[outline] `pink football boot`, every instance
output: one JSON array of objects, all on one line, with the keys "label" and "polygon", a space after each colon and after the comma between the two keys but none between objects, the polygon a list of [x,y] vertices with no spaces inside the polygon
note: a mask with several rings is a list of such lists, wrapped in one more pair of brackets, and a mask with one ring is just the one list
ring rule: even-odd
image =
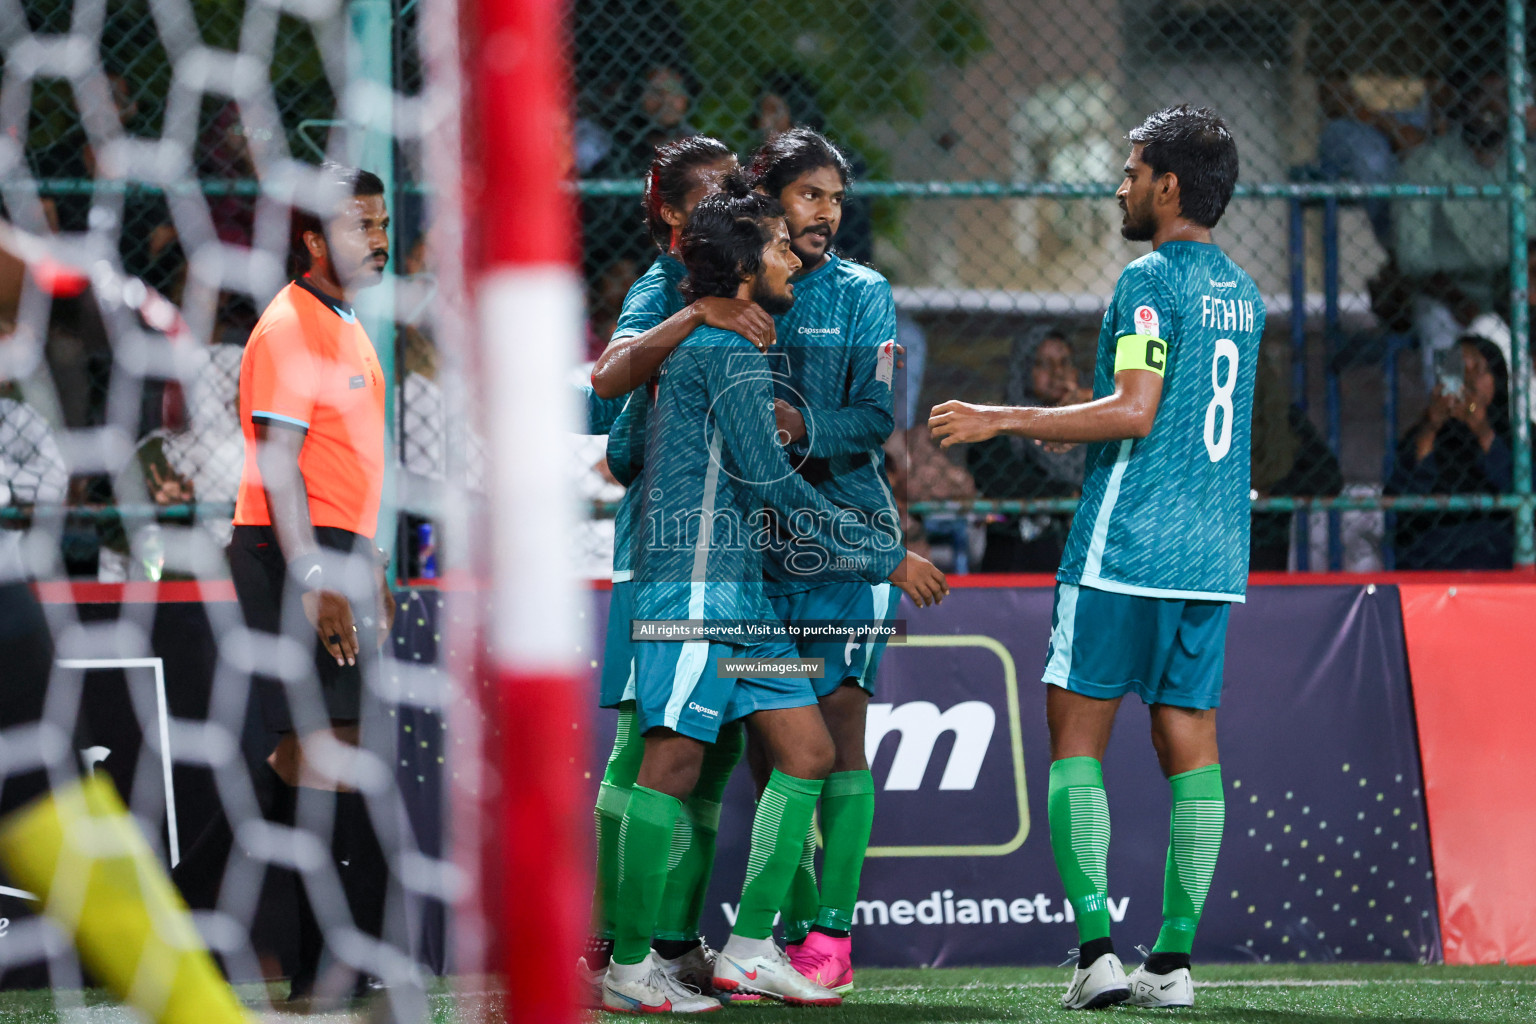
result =
[{"label": "pink football boot", "polygon": [[795,970],[814,982],[841,994],[853,989],[853,971],[851,963],[851,937],[838,938],[812,930],[803,942],[787,946],[786,951]]}]

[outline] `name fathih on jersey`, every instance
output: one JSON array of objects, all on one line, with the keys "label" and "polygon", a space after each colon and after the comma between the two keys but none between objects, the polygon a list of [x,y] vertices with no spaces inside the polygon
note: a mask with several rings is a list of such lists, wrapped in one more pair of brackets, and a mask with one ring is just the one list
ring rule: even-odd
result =
[{"label": "name fathih on jersey", "polygon": [[1117,354],[1127,336],[1138,366],[1163,373],[1163,392],[1152,430],[1146,438],[1097,443],[1089,447],[1084,489],[1057,578],[1062,582],[1113,592],[1155,597],[1243,602],[1249,560],[1251,428],[1254,384],[1266,310],[1253,280],[1215,244],[1173,240],[1125,267],[1101,327],[1094,380],[1095,398],[1112,395]]}]

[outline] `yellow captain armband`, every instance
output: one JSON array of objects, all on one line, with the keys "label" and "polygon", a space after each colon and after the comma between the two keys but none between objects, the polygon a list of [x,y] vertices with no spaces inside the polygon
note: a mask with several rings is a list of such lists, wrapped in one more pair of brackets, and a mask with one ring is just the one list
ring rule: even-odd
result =
[{"label": "yellow captain armband", "polygon": [[1128,334],[1118,339],[1114,370],[1116,374],[1124,370],[1147,370],[1163,376],[1165,371],[1167,356],[1167,343],[1160,338],[1137,334]]}]

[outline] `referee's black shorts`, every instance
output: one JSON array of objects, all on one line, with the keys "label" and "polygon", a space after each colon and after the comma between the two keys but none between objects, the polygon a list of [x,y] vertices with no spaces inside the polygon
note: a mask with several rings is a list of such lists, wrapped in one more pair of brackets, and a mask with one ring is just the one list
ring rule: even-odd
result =
[{"label": "referee's black shorts", "polygon": [[[379,592],[372,540],[339,528],[315,527],[316,540],[322,548],[349,554],[341,579],[327,569],[326,589],[342,592],[351,604],[359,639],[357,665],[338,665],[304,615],[297,599],[288,610],[282,604],[288,585],[287,566],[271,526],[236,525],[227,551],[236,595],[247,627],[256,633],[285,634],[312,649],[315,677],[330,725],[359,722],[365,677],[375,669],[378,653]],[[277,733],[295,731],[295,716],[282,681],[259,673],[254,676],[266,728]]]},{"label": "referee's black shorts", "polygon": [[[48,623],[28,584],[22,581],[0,582],[0,730],[35,726],[43,719],[55,648]],[[20,807],[49,790],[50,784],[43,763],[22,767],[14,762],[0,781],[0,817]]]}]

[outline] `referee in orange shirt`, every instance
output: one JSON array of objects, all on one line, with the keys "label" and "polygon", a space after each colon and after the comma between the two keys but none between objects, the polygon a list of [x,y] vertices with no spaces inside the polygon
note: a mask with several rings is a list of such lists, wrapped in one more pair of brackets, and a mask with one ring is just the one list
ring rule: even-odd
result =
[{"label": "referee in orange shirt", "polygon": [[[254,677],[267,730],[281,735],[274,752],[253,773],[263,817],[281,824],[334,821],[331,849],[355,926],[377,939],[383,932],[388,867],[363,798],[330,770],[335,762],[315,756],[328,739],[359,746],[368,684],[395,613],[381,552],[374,544],[385,463],[385,379],[374,349],[351,306],[355,292],[380,282],[388,260],[388,218],[382,181],[370,172],[328,163],[320,168],[327,218],[295,209],[290,271],[299,275],[270,302],[245,345],[238,400],[246,453],[228,555],[241,612],[258,645],[262,634],[279,635],[313,649],[303,664],[283,663],[280,646],[261,647],[254,660],[280,674]],[[216,821],[179,866],[176,879],[193,906],[214,906],[232,841],[227,821]],[[308,1003],[315,992],[324,942],[301,880],[298,887],[299,953],[289,1001]],[[344,970],[323,985],[326,995],[340,996],[348,987]],[[358,992],[371,983],[361,974],[350,981]]]}]

